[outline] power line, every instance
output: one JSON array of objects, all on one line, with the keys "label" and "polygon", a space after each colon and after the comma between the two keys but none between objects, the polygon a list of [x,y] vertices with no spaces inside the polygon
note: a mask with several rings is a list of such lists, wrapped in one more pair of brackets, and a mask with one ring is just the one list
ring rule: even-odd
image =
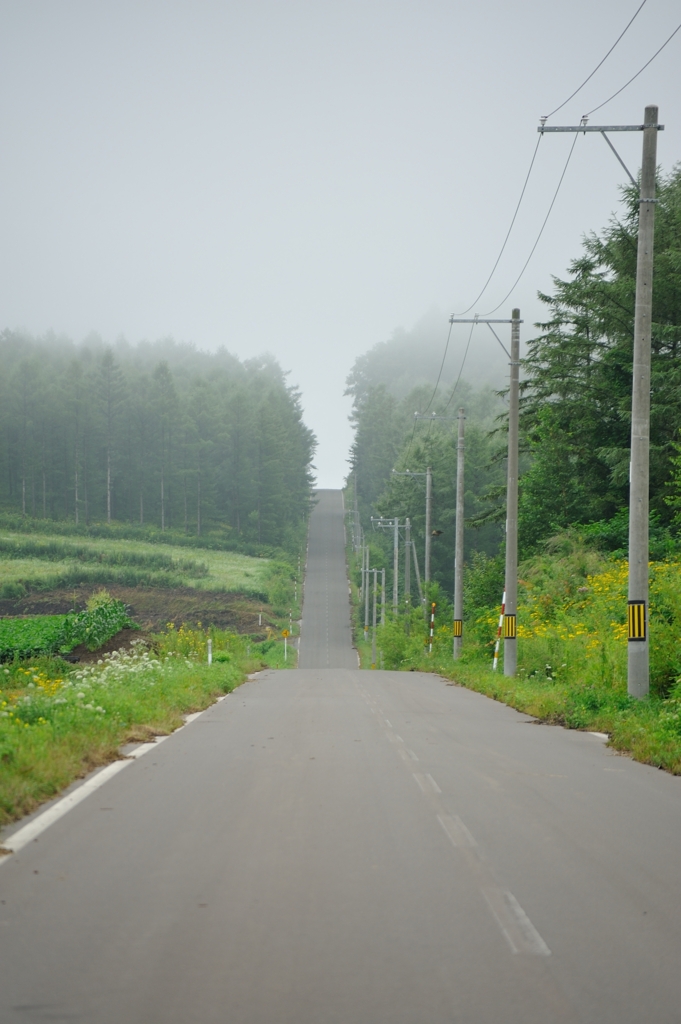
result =
[{"label": "power line", "polygon": [[435,386],[427,407],[423,411],[425,414],[431,406],[438,388],[442,374],[448,350],[452,331],[452,324],[450,324],[448,335],[443,356]]},{"label": "power line", "polygon": [[[450,324],[446,343],[442,361],[436,383],[428,405],[424,411],[426,413],[431,406],[438,388],[447,354],[451,336],[453,325]],[[405,459],[408,459],[414,439],[417,421],[415,418],[411,437],[406,451]]]},{"label": "power line", "polygon": [[558,195],[574,150],[579,133],[575,133],[572,145],[548,210],[536,239],[527,259],[514,283],[501,301],[492,309],[480,315],[487,316],[497,311],[507,300],[521,279],[539,243]]},{"label": "power line", "polygon": [[547,115],[542,118],[542,121],[547,120],[560,110],[575,97],[590,80],[604,63],[624,36],[648,0],[643,0],[634,14],[621,33],[602,59],[588,76],[574,92],[562,103]]},{"label": "power line", "polygon": [[534,150],[530,164],[511,222],[503,243],[496,260],[488,277],[482,289],[471,304],[464,310],[451,315],[458,316],[463,316],[473,308],[485,292],[494,274],[504,252],[519,211],[529,180],[536,158],[539,146],[540,135]]},{"label": "power line", "polygon": [[583,116],[587,117],[604,106],[608,103],[628,87],[655,59],[681,29],[681,23],[677,27],[656,52],[625,84],[607,99]]},{"label": "power line", "polygon": [[443,411],[444,413],[449,408],[462,376],[474,329],[476,325],[475,321],[471,326],[470,332],[459,373],[459,374],[446,406]]}]

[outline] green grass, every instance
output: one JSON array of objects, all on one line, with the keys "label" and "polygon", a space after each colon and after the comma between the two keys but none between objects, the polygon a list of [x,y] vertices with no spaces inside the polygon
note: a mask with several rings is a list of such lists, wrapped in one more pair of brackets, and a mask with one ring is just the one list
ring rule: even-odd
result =
[{"label": "green grass", "polygon": [[[651,696],[642,701],[627,697],[626,563],[604,556],[569,536],[556,538],[552,549],[520,566],[518,617],[518,671],[516,679],[503,676],[503,650],[497,673],[492,671],[492,656],[499,611],[497,607],[468,607],[462,658],[455,662],[452,656],[452,630],[450,621],[437,621],[432,655],[426,652],[426,627],[421,610],[413,609],[408,637],[401,619],[378,629],[378,647],[387,669],[430,671],[531,715],[541,721],[570,728],[608,733],[610,746],[643,762],[681,775],[681,562],[671,559],[651,564],[650,608]],[[371,646],[362,640],[361,621],[364,615],[357,602],[357,588],[353,585],[355,635],[363,668],[370,668]]]},{"label": "green grass", "polygon": [[123,602],[114,599],[105,591],[101,591],[89,600],[87,609],[79,613],[0,619],[0,661],[32,657],[43,654],[66,653],[84,643],[90,650],[96,650],[124,628],[136,626],[130,618]]},{"label": "green grass", "polygon": [[63,644],[66,615],[44,615],[21,619],[0,619],[0,661],[17,656],[22,657],[58,651]]},{"label": "green grass", "polygon": [[[284,663],[282,641],[274,638],[257,643],[229,631],[192,629],[183,626],[155,636],[152,649],[140,641],[131,652],[106,655],[94,664],[71,666],[57,657],[40,657],[0,667],[0,826],[24,816],[88,772],[119,757],[119,748],[128,742],[147,741],[155,735],[167,735],[183,723],[182,716],[208,707],[219,695],[228,693],[243,682],[248,673],[267,667],[295,667],[295,652],[289,649],[289,661]],[[212,639],[213,665],[207,665],[207,638]]]},{"label": "green grass", "polygon": [[187,549],[181,546],[165,545],[163,551],[149,541],[105,539],[82,537],[76,542],[34,533],[29,536],[0,534],[0,597],[18,598],[28,591],[52,590],[86,584],[115,584],[123,586],[156,586],[164,588],[188,587],[207,590],[244,593],[269,599],[286,577],[285,567],[269,559],[252,557],[232,551],[202,550],[199,558],[187,558]]}]

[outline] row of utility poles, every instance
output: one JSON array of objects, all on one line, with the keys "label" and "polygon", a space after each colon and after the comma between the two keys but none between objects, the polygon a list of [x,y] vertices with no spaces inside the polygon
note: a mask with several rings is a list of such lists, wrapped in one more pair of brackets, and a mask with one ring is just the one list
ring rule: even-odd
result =
[{"label": "row of utility poles", "polygon": [[[632,697],[646,697],[649,691],[649,652],[648,629],[649,591],[649,455],[652,303],[657,134],[665,126],[658,124],[658,107],[647,106],[643,125],[589,126],[585,117],[578,126],[548,127],[543,118],[538,132],[600,132],[635,185],[636,183],[608,137],[608,132],[639,131],[644,135],[640,186],[633,358],[629,520],[628,653],[628,692]],[[504,642],[504,675],[515,676],[517,665],[517,636],[519,417],[520,311],[514,307],[510,319],[450,318],[450,324],[487,324],[509,359],[508,421],[505,586],[502,602],[502,634]],[[457,658],[461,649],[463,628],[464,476],[464,410],[460,408],[458,416],[453,654]],[[426,477],[426,502],[424,568],[425,590],[430,579],[432,526],[432,472],[429,466],[425,472],[392,472],[409,478]],[[374,526],[393,530],[393,611],[398,610],[399,538],[399,518],[371,520]],[[405,518],[405,608],[410,608],[410,562],[413,555],[420,597],[423,602],[416,550],[410,535],[410,520]],[[509,353],[492,325],[511,324],[511,347]],[[361,542],[356,483],[353,534]],[[364,556],[362,580],[366,592],[365,633],[368,629],[368,589],[364,582]],[[446,417],[415,414],[417,418],[435,421]],[[382,620],[385,614],[384,586]],[[374,591],[374,624],[376,595]]]}]

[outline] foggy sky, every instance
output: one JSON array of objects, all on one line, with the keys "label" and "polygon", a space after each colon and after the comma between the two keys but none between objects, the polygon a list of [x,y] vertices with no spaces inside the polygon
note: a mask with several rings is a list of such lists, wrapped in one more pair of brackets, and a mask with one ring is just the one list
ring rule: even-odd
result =
[{"label": "foggy sky", "polygon": [[[440,0],[251,0],[247,3],[200,0],[1,0],[0,5],[0,327],[65,333],[79,340],[94,329],[107,340],[175,337],[208,349],[223,344],[242,359],[269,350],[302,389],[306,421],[319,436],[319,485],[340,486],[351,437],[343,383],[356,355],[435,311],[443,323],[432,344],[444,346],[449,314],[470,305],[488,274],[507,229],[535,144],[538,118],[564,100],[599,62],[641,0],[573,0],[568,4],[482,0],[475,4]],[[498,317],[520,305],[526,337],[541,311],[535,296],[578,255],[582,232],[601,228],[617,205],[623,172],[599,135],[580,136],[550,223],[524,278]],[[667,172],[681,156],[681,32],[646,72],[590,122],[641,124],[646,103],[660,105],[659,162]],[[649,0],[626,37],[585,89],[549,123],[571,124],[625,82],[655,51],[681,19],[677,0]],[[563,166],[571,136],[544,137],[524,207],[492,285],[475,309],[482,314],[504,297],[531,248]],[[612,137],[633,174],[639,169],[641,134]],[[477,352],[498,359],[496,343],[478,330]],[[454,333],[449,358],[460,361],[466,334]]]}]

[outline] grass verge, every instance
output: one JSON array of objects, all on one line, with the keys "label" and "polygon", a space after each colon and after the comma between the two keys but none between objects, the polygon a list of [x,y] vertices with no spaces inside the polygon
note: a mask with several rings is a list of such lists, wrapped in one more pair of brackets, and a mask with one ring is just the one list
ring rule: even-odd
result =
[{"label": "grass verge", "polygon": [[[578,544],[569,536],[561,539],[562,549],[523,564],[518,613],[518,677],[504,677],[502,659],[497,673],[491,670],[492,652],[499,611],[494,606],[484,607],[486,565],[483,560],[475,563],[469,577],[469,612],[464,632],[464,656],[455,662],[452,657],[451,606],[437,594],[438,606],[432,655],[427,653],[428,629],[421,609],[413,609],[407,635],[404,617],[377,629],[377,662],[392,670],[432,672],[530,715],[543,722],[568,728],[607,733],[610,747],[641,762],[681,776],[681,562],[668,560],[651,565],[651,696],[645,700],[634,700],[626,694],[626,562],[607,558]],[[371,643],[363,640],[364,609],[359,607],[356,559],[349,553],[354,609],[354,635],[363,668],[371,668]]]},{"label": "grass verge", "polygon": [[[254,645],[247,638],[217,630],[207,632],[181,627],[156,636],[152,649],[141,641],[128,653],[115,652],[90,665],[72,667],[54,656],[13,663],[0,671],[0,826],[21,818],[95,768],[118,758],[121,745],[171,733],[183,723],[183,715],[202,710],[243,682],[248,674],[266,666],[283,668],[283,645],[273,640]],[[206,664],[206,645],[210,635],[213,645],[213,665]]]},{"label": "grass verge", "polygon": [[434,659],[423,660],[418,667],[423,671],[435,672],[463,686],[481,693],[549,724],[561,725],[567,728],[601,732],[609,735],[609,746],[644,763],[681,775],[681,687],[675,687],[667,698],[652,697],[643,701],[630,698],[621,690],[538,678],[510,678],[492,670],[487,663],[473,662],[468,664]]}]

